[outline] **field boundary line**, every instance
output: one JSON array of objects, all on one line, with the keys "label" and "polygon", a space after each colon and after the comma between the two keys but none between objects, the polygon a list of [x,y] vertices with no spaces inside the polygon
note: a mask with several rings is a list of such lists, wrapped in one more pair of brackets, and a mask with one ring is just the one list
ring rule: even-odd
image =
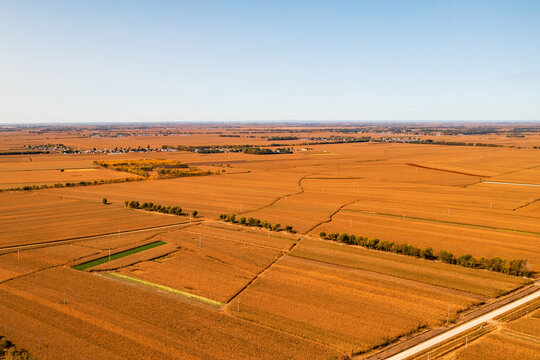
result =
[{"label": "field boundary line", "polygon": [[540,338],[536,336],[505,328],[506,329],[501,329],[501,333],[507,336],[513,337],[522,340],[532,342],[538,344],[540,344]]},{"label": "field boundary line", "polygon": [[244,215],[253,212],[259,211],[261,210],[272,206],[280,200],[286,197],[293,196],[301,194],[305,192],[305,190],[301,183],[308,176],[315,175],[313,174],[306,174],[299,178],[297,183],[300,189],[300,191],[293,193],[286,194],[278,197],[268,204],[258,208],[252,210],[248,210],[243,212],[238,213],[238,215]]},{"label": "field boundary line", "polygon": [[110,276],[138,284],[141,284],[153,288],[184,297],[206,304],[218,307],[224,306],[222,302],[207,298],[194,294],[186,292],[163,285],[140,279],[122,274],[114,272],[109,272],[106,276]]},{"label": "field boundary line", "polygon": [[190,223],[188,219],[186,222],[163,225],[154,226],[142,228],[120,231],[121,232],[116,231],[98,234],[88,235],[63,239],[20,245],[12,245],[0,247],[0,251],[5,250],[9,250],[1,254],[6,254],[14,251],[18,249],[31,248],[36,248],[52,246],[65,243],[84,241],[90,239],[103,236],[140,232],[167,228],[184,225],[194,225],[203,222],[202,218],[201,220],[192,220]]},{"label": "field boundary line", "polygon": [[237,240],[232,239],[227,237],[214,235],[210,235],[202,233],[199,233],[191,231],[183,231],[183,233],[187,233],[202,236],[208,237],[212,237],[217,239],[221,239],[230,242],[241,244],[267,249],[276,251],[281,252],[286,252],[287,250],[259,244],[245,241]]},{"label": "field boundary line", "polygon": [[137,343],[151,347],[159,352],[163,353],[163,347],[167,345],[152,338],[135,332],[131,330],[109,321],[101,317],[86,313],[71,306],[67,306],[53,300],[6,284],[1,290],[10,293],[15,296],[26,299],[49,309],[51,309],[90,325],[106,331],[114,333]]},{"label": "field boundary line", "polygon": [[540,198],[538,198],[531,201],[530,202],[523,205],[521,205],[513,209],[512,210],[512,211],[516,211],[529,206],[534,204],[539,201],[540,201]]},{"label": "field boundary line", "polygon": [[230,305],[232,302],[256,280],[273,265],[280,259],[284,256],[290,253],[298,243],[300,239],[298,241],[293,243],[288,250],[285,251],[273,261],[264,268],[259,272],[249,281],[240,289],[234,294],[225,302],[226,306]]},{"label": "field boundary line", "polygon": [[326,343],[318,341],[303,335],[288,331],[287,330],[271,326],[259,321],[236,316],[230,313],[224,312],[224,314],[233,318],[238,321],[251,324],[260,327],[276,332],[286,334],[290,336],[310,342],[324,347],[335,351],[343,354],[343,351]]},{"label": "field boundary line", "polygon": [[428,166],[411,163],[406,163],[406,165],[410,166],[415,167],[432,170],[452,173],[474,177],[487,178],[491,177],[491,176],[475,174],[464,172],[439,168],[432,167]]},{"label": "field boundary line", "polygon": [[308,234],[315,229],[323,224],[331,222],[336,214],[342,210],[346,207],[351,205],[361,200],[357,199],[342,205],[329,215],[329,219],[320,222],[316,224],[307,230],[304,234]]},{"label": "field boundary line", "polygon": [[529,231],[513,229],[501,228],[492,226],[475,224],[463,223],[444,220],[440,220],[427,218],[423,218],[411,216],[394,214],[384,213],[365,210],[345,209],[341,209],[345,211],[362,213],[367,215],[384,216],[392,217],[409,219],[414,220],[431,222],[463,226],[468,227],[479,228],[502,231],[515,232],[532,235],[540,236],[540,233]]},{"label": "field boundary line", "polygon": [[439,291],[469,298],[481,301],[485,301],[490,300],[488,296],[476,294],[453,288],[440,285],[432,284],[420,281],[383,273],[356,267],[332,263],[321,260],[312,259],[291,253],[290,252],[289,256],[306,261],[322,264],[320,266],[329,266],[351,270],[363,273],[367,273],[386,278],[388,281],[392,281],[398,283],[410,283],[413,285],[428,287]]}]

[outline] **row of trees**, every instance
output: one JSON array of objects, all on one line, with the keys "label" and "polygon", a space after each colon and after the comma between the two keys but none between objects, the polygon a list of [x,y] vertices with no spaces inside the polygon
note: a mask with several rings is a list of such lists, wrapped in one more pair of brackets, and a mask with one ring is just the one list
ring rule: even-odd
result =
[{"label": "row of trees", "polygon": [[[180,216],[186,216],[190,214],[186,213],[183,213],[181,207],[177,206],[172,207],[170,206],[166,206],[155,204],[151,202],[145,202],[141,204],[139,201],[130,201],[126,200],[124,204],[126,208],[127,207],[135,209],[139,209],[148,211],[152,211],[169,214]],[[193,210],[191,214],[193,217],[197,217],[198,213],[198,210]]]},{"label": "row of trees", "polygon": [[380,241],[379,239],[360,236],[350,235],[346,233],[332,233],[320,232],[319,236],[325,239],[347,244],[360,246],[372,249],[421,258],[428,260],[438,260],[445,263],[467,267],[487,270],[517,276],[530,276],[531,274],[527,267],[527,261],[524,259],[507,259],[498,257],[490,258],[476,258],[469,254],[462,255],[458,257],[445,250],[441,250],[434,254],[433,248],[427,247],[419,248],[409,244],[403,243],[399,244],[387,241]]},{"label": "row of trees", "polygon": [[211,175],[215,174],[219,174],[219,172],[205,171],[200,170],[195,168],[191,168],[187,170],[179,169],[174,169],[165,168],[156,170],[160,178],[175,178],[179,177],[200,176]]},{"label": "row of trees", "polygon": [[248,217],[250,218],[242,217],[237,219],[235,214],[221,214],[219,218],[223,221],[253,227],[258,227],[265,228],[272,231],[286,231],[292,233],[296,233],[292,226],[287,225],[283,229],[279,223],[271,224],[265,220],[261,220],[256,218]]},{"label": "row of trees", "polygon": [[146,178],[150,176],[150,172],[156,169],[187,169],[188,165],[175,160],[155,159],[139,159],[135,160],[104,161],[94,161],[95,164],[106,168],[114,169],[114,170],[132,173]]},{"label": "row of trees", "polygon": [[252,145],[223,145],[201,146],[181,146],[179,145],[176,149],[179,151],[187,151],[201,153],[217,153],[238,152],[242,152],[248,154],[260,155],[273,154],[280,154],[291,153],[293,152],[291,148],[280,147],[274,150],[270,149],[265,146],[259,147]]},{"label": "row of trees", "polygon": [[127,177],[125,178],[110,179],[89,181],[71,182],[51,184],[33,185],[27,185],[22,187],[18,187],[10,188],[0,189],[0,192],[17,191],[24,191],[37,190],[51,188],[75,187],[79,186],[83,186],[100,185],[105,184],[118,183],[143,180],[140,178],[131,178]]}]

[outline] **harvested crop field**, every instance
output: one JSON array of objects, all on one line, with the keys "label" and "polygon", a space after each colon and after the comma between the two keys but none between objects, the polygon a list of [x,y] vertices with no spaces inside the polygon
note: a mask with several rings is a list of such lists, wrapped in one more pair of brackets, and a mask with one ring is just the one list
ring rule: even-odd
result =
[{"label": "harvested crop field", "polygon": [[531,342],[518,339],[499,333],[495,333],[484,336],[468,345],[467,349],[461,349],[451,354],[444,357],[445,360],[497,360],[520,359],[533,359],[537,358],[540,351],[540,345]]},{"label": "harvested crop field", "polygon": [[346,209],[333,217],[333,221],[316,228],[313,232],[318,234],[319,231],[332,232],[342,231],[372,238],[400,243],[408,243],[421,247],[432,247],[435,251],[442,250],[450,251],[456,255],[471,254],[476,257],[494,257],[504,255],[504,257],[515,259],[527,259],[529,268],[533,270],[540,269],[539,235],[492,229],[429,220],[409,218],[398,215],[376,214]]},{"label": "harvested crop field", "polygon": [[448,305],[451,309],[451,316],[455,317],[456,311],[461,310],[474,303],[471,298],[420,287],[380,278],[375,274],[359,274],[352,270],[345,268],[337,269],[313,262],[308,263],[297,258],[287,256],[281,259],[258,279],[229,306],[228,310],[237,316],[319,342],[333,346],[347,353],[362,351],[384,342],[386,338],[394,338],[407,332],[414,331],[420,326],[437,324],[446,318]]},{"label": "harvested crop field", "polygon": [[32,185],[55,184],[59,183],[63,184],[68,183],[77,183],[83,181],[108,180],[115,179],[124,179],[127,177],[134,177],[133,175],[107,169],[89,168],[85,169],[49,170],[14,171],[4,171],[0,172],[2,181],[0,181],[0,189],[7,189],[21,187]]},{"label": "harvested crop field", "polygon": [[80,246],[70,244],[51,247],[24,250],[19,252],[15,251],[7,254],[0,255],[0,281],[4,281],[10,278],[53,267],[62,265],[85,256],[89,256],[98,253],[94,250],[85,248]]},{"label": "harvested crop field", "polygon": [[540,314],[540,310],[537,310],[532,313],[525,312],[522,317],[507,323],[500,324],[494,331],[478,338],[468,344],[468,346],[462,346],[441,358],[445,360],[471,359],[501,359],[537,359],[540,352],[540,318],[534,316]]},{"label": "harvested crop field", "polygon": [[[0,135],[0,149],[22,155],[0,155],[0,187],[57,183],[132,177],[131,173],[98,168],[96,164],[131,164],[148,175],[141,181],[2,192],[0,198],[0,328],[16,345],[29,350],[38,359],[168,358],[197,359],[336,359],[388,343],[408,334],[414,336],[451,321],[474,315],[482,307],[503,301],[499,296],[530,291],[532,279],[502,274],[511,263],[506,261],[492,272],[397,254],[321,239],[319,232],[347,233],[453,252],[457,256],[469,253],[475,257],[526,258],[533,277],[540,271],[540,187],[487,182],[535,183],[540,167],[535,133],[526,134],[527,149],[483,146],[520,143],[516,138],[506,138],[504,126],[498,134],[456,137],[444,135],[439,137],[423,128],[407,127],[402,134],[392,134],[400,129],[346,126],[296,126],[270,127],[263,125],[170,127],[96,127],[24,129]],[[536,336],[538,313],[505,325],[503,330],[473,342],[461,356],[484,342],[488,345],[474,354],[488,357],[506,339],[516,354],[528,355],[531,347],[511,340],[511,330],[525,336]],[[297,232],[235,222],[219,220],[221,214],[236,214],[237,221],[244,217],[292,227]],[[421,143],[424,138],[451,140],[476,139],[487,144],[459,146],[401,143],[403,139]],[[189,167],[213,172],[211,176],[159,178],[175,167],[180,170]],[[158,212],[157,205],[183,208],[179,210]],[[80,270],[71,268],[86,263]]]},{"label": "harvested crop field", "polygon": [[295,174],[278,172],[249,172],[243,171],[238,173],[197,177],[142,181],[136,182],[64,189],[51,189],[46,191],[68,198],[79,199],[87,201],[99,202],[103,196],[113,202],[122,203],[126,200],[135,200],[143,202],[150,201],[154,203],[169,206],[179,206],[187,210],[198,210],[201,215],[216,217],[221,213],[241,212],[258,208],[272,202],[275,198],[297,190],[299,175]]},{"label": "harvested crop field", "polygon": [[515,331],[538,338],[540,341],[540,308],[532,313],[526,315],[529,315],[511,322],[506,325],[506,329]]},{"label": "harvested crop field", "polygon": [[[109,235],[93,237],[87,240],[77,241],[77,245],[101,251],[108,250],[115,250],[121,248],[128,247],[132,245],[152,240],[158,235],[162,233],[166,233],[167,231],[171,231],[177,227],[170,227],[172,228],[156,229],[152,229],[141,231],[122,233],[118,233]],[[179,228],[187,225],[180,225]]]},{"label": "harvested crop field", "polygon": [[157,214],[126,209],[117,204],[109,205],[102,205],[99,201],[95,203],[44,195],[37,191],[28,193],[11,193],[1,194],[2,198],[0,210],[4,214],[0,219],[0,247],[41,243],[93,235],[100,235],[122,231],[146,228],[179,223],[187,220],[181,217]]},{"label": "harvested crop field", "polygon": [[175,245],[178,249],[161,259],[139,262],[132,266],[117,268],[118,272],[218,301],[226,302],[253,278],[256,274],[276,260],[282,253],[279,243],[293,245],[292,241],[285,239],[270,239],[259,234],[254,234],[227,229],[223,229],[199,225],[165,234],[156,238]]},{"label": "harvested crop field", "polygon": [[336,243],[320,240],[303,239],[293,250],[290,254],[291,256],[375,272],[400,278],[484,296],[492,297],[497,296],[512,290],[529,282],[521,278],[490,272],[464,268],[433,261],[430,261],[353,246],[341,245]]},{"label": "harvested crop field", "polygon": [[66,268],[59,268],[0,284],[0,313],[7,336],[15,342],[23,344],[32,354],[41,359],[105,358],[112,359],[146,359],[150,358],[171,359],[177,358],[188,359],[204,358],[227,359],[238,357],[249,359],[288,359],[327,358],[337,355],[335,351],[302,339],[234,319],[223,314],[197,306],[190,305],[173,297],[155,295],[155,292],[86,273]]}]

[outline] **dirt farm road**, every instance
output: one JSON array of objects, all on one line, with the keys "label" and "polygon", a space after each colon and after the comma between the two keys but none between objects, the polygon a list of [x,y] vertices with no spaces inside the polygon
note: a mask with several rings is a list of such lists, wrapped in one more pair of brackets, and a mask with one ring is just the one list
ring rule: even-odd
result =
[{"label": "dirt farm road", "polygon": [[[405,350],[394,355],[386,358],[388,360],[401,360],[406,359],[420,352],[449,339],[487,321],[491,320],[498,316],[503,314],[531,301],[540,298],[540,289],[535,291],[535,292],[496,309],[465,323],[455,327],[443,333]],[[539,287],[540,283],[537,282],[535,286]]]}]

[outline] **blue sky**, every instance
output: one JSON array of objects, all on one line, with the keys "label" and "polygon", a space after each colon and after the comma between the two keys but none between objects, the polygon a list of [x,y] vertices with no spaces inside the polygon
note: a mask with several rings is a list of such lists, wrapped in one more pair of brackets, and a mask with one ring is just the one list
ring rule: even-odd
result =
[{"label": "blue sky", "polygon": [[169,1],[2,1],[0,5],[0,123],[114,121],[240,121],[301,120],[346,121],[540,120],[540,1]]}]

